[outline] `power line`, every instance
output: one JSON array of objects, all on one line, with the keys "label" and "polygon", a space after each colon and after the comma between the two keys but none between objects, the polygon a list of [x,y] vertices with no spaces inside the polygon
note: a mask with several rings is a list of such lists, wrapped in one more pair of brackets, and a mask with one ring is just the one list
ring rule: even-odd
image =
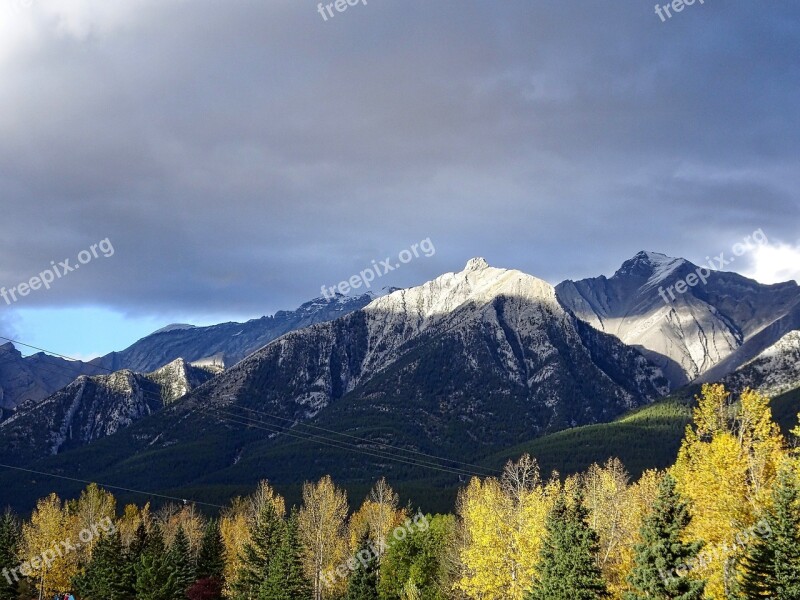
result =
[{"label": "power line", "polygon": [[[487,471],[487,474],[495,474],[499,472],[484,466],[461,461],[453,460],[419,451],[408,449],[393,445],[375,441],[365,438],[348,434],[312,424],[306,423],[298,423],[298,425],[346,437],[367,443],[376,444],[391,449],[431,458],[442,461],[450,462],[461,465],[475,467],[482,470]],[[242,406],[237,406],[236,408],[283,421],[295,422],[288,418],[269,413],[265,411],[261,411]]]},{"label": "power line", "polygon": [[[185,504],[189,502],[190,500],[157,493],[140,490],[107,484],[101,482],[86,480],[29,469],[0,463],[0,467],[56,478],[87,484],[96,484],[104,488],[114,489],[127,492],[134,493],[166,499],[179,501]],[[192,500],[191,503],[219,508],[224,508],[223,506],[211,503]]]},{"label": "power line", "polygon": [[[239,420],[239,424],[276,433],[280,433],[304,440],[316,441],[321,444],[356,452],[379,458],[400,462],[418,467],[428,468],[459,475],[472,475],[484,477],[487,475],[463,469],[433,463],[416,459],[406,459],[382,453],[378,451],[371,451],[365,450],[351,443],[312,434],[301,435],[274,425],[267,424],[260,421],[257,422],[260,427],[252,423],[253,419],[248,417],[225,412],[229,418],[244,419],[248,420],[243,423]],[[217,407],[204,410],[221,411]],[[439,459],[446,462],[446,459]]]},{"label": "power line", "polygon": [[[311,428],[371,444],[375,444],[398,451],[431,458],[442,463],[453,463],[482,469],[482,474],[469,469],[458,468],[410,457],[395,457],[378,450],[368,451],[351,442],[336,440],[307,432],[302,435],[289,431],[289,427],[283,428],[279,425],[274,425],[258,421],[260,428],[252,424],[253,418],[228,412],[228,420],[219,415],[211,415],[220,420],[247,426],[304,440],[315,441],[320,444],[364,454],[378,458],[399,462],[422,468],[426,468],[458,475],[470,475],[484,477],[499,472],[479,465],[449,459],[422,452],[399,447],[340,432],[308,423],[296,423],[301,426]],[[78,361],[78,359],[0,335],[1,339],[71,361]],[[269,417],[293,423],[296,421],[266,412],[239,406],[238,408]],[[118,371],[90,363],[83,363],[112,374]],[[45,366],[66,369],[66,365],[53,364]],[[150,394],[151,399],[162,401],[162,399]],[[199,406],[195,408],[200,412],[208,412]],[[244,419],[245,422],[231,420],[231,418]],[[143,394],[148,395],[148,390],[142,390]],[[217,407],[212,409],[221,412]]]}]

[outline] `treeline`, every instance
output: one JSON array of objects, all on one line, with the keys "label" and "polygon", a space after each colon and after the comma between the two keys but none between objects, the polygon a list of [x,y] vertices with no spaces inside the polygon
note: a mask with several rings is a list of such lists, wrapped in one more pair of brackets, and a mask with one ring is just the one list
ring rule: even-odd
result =
[{"label": "treeline", "polygon": [[9,512],[0,521],[0,600],[25,600],[71,590],[80,600],[324,600],[414,600],[753,599],[800,600],[800,459],[773,421],[768,398],[749,390],[733,399],[721,385],[706,385],[701,395],[674,465],[665,471],[648,471],[633,482],[617,458],[570,477],[542,479],[536,461],[527,455],[507,465],[499,478],[472,479],[460,493],[454,515],[423,515],[399,504],[398,495],[381,478],[356,512],[349,514],[346,493],[328,477],[304,486],[302,506],[291,509],[266,481],[249,497],[235,499],[213,519],[207,519],[192,505],[168,505],[156,511],[130,504],[118,512],[113,495],[91,484],[77,500],[62,502],[55,494],[40,500],[29,521],[21,523]]}]

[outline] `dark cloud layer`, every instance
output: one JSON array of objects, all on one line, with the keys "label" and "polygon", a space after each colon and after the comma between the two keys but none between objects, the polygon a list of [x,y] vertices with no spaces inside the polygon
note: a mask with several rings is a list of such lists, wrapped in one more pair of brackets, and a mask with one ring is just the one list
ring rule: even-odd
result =
[{"label": "dark cloud layer", "polygon": [[309,0],[147,1],[34,0],[32,6],[16,0],[0,48],[0,281],[12,285],[108,236],[116,254],[60,281],[57,291],[30,297],[28,306],[101,305],[132,313],[260,314],[296,304],[371,264],[430,236],[437,256],[407,264],[382,283],[404,286],[459,267],[472,255],[484,255],[492,264],[520,268],[555,282],[609,271],[642,247],[699,260],[761,227],[774,239],[797,241],[800,138],[800,5],[789,1],[766,3],[705,0],[662,24],[648,1],[586,1],[368,0],[325,22]]}]

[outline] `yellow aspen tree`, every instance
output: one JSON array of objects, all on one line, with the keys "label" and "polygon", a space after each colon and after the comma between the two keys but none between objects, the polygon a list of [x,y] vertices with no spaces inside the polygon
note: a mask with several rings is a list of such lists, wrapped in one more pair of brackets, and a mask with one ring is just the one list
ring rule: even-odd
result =
[{"label": "yellow aspen tree", "polygon": [[368,531],[380,558],[384,549],[382,544],[378,543],[382,540],[388,540],[393,529],[402,523],[407,516],[406,511],[399,508],[399,497],[382,477],[374,486],[358,511],[351,516],[349,530],[349,548],[351,553],[356,551],[361,536]]},{"label": "yellow aspen tree", "polygon": [[629,476],[620,460],[613,457],[602,467],[597,464],[591,465],[581,478],[584,503],[589,515],[589,523],[598,535],[599,541],[598,565],[613,597],[620,598],[626,586],[626,575],[623,550],[633,539],[638,528],[638,524],[630,518]]},{"label": "yellow aspen tree", "polygon": [[140,526],[144,527],[146,532],[150,530],[152,516],[150,513],[150,504],[146,503],[141,509],[136,504],[129,504],[124,507],[123,514],[117,521],[116,526],[120,534],[122,544],[125,549],[129,548],[135,539]]},{"label": "yellow aspen tree", "polygon": [[162,507],[156,514],[156,520],[159,525],[166,547],[171,546],[179,529],[182,528],[189,542],[189,548],[192,555],[196,555],[199,550],[206,525],[206,519],[196,508],[195,504],[181,505],[170,503]]},{"label": "yellow aspen tree", "polygon": [[637,481],[628,487],[625,500],[625,517],[628,529],[626,538],[617,549],[619,556],[616,560],[616,572],[615,577],[622,575],[622,579],[614,589],[613,594],[624,599],[624,592],[629,590],[626,578],[635,566],[635,546],[642,542],[641,527],[645,517],[650,513],[658,494],[658,489],[665,472],[654,470],[646,470]]},{"label": "yellow aspen tree", "polygon": [[104,490],[92,482],[82,493],[74,506],[74,515],[71,521],[73,533],[73,538],[77,540],[84,532],[90,532],[91,536],[84,536],[80,541],[80,545],[77,549],[79,563],[83,568],[89,562],[93,548],[102,536],[107,534],[109,530],[114,528],[113,522],[116,516],[116,500],[113,494]]},{"label": "yellow aspen tree", "polygon": [[[74,576],[78,573],[77,552],[72,549],[78,541],[72,537],[72,519],[56,494],[52,494],[46,498],[39,500],[29,522],[23,523],[22,532],[21,555],[23,562],[22,574],[29,577],[37,583],[37,588],[43,590],[45,596],[51,596],[57,591],[62,591],[70,587]],[[41,557],[48,557],[47,562]]]},{"label": "yellow aspen tree", "polygon": [[225,566],[224,570],[225,580],[225,586],[224,591],[227,598],[233,597],[232,585],[241,570],[243,564],[241,558],[245,545],[250,539],[249,509],[250,505],[246,499],[239,497],[232,499],[231,505],[223,509],[220,521],[220,530],[225,550]]},{"label": "yellow aspen tree", "polygon": [[475,477],[459,494],[457,509],[461,521],[462,539],[460,553],[461,575],[456,585],[467,597],[484,600],[521,600],[531,585],[543,535],[546,516],[560,487],[556,479],[546,485],[542,483],[538,466],[530,456],[525,455],[516,463],[508,462],[501,479],[489,478],[483,481]]},{"label": "yellow aspen tree", "polygon": [[737,535],[755,523],[760,510],[768,500],[768,495],[784,453],[784,440],[773,421],[768,398],[747,389],[740,396],[738,404],[734,404],[724,386],[705,384],[693,415],[694,424],[688,427],[676,462],[671,471],[677,482],[677,489],[690,503],[693,519],[686,531],[687,538],[703,540],[711,554],[720,557],[697,568],[696,575],[707,580],[706,597],[713,599],[730,597],[735,579],[734,565],[741,556],[742,548],[735,545]]},{"label": "yellow aspen tree", "polygon": [[267,480],[261,480],[254,493],[248,497],[249,507],[249,513],[248,518],[253,526],[265,503],[270,502],[272,503],[279,518],[283,519],[286,515],[286,507],[284,498],[278,494]]},{"label": "yellow aspen tree", "polygon": [[299,534],[304,550],[304,569],[312,583],[314,600],[320,600],[333,596],[337,590],[327,586],[322,574],[335,570],[347,556],[346,522],[348,511],[346,492],[336,487],[331,478],[327,475],[315,484],[306,481],[303,487],[303,504],[298,516]]}]

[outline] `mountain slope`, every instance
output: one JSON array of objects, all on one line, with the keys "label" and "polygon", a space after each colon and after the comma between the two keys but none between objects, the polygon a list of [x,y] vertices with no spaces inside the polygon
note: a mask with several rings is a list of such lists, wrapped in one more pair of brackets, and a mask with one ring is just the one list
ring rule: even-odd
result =
[{"label": "mountain slope", "polygon": [[796,330],[787,334],[756,357],[723,379],[723,383],[731,390],[740,391],[747,387],[754,388],[769,396],[776,396],[796,388],[800,388],[800,331]]},{"label": "mountain slope", "polygon": [[661,373],[630,348],[579,323],[561,308],[549,283],[517,271],[491,268],[481,259],[473,259],[461,273],[448,273],[419,287],[393,292],[344,318],[288,334],[243,361],[239,368],[221,376],[207,394],[210,400],[219,400],[218,389],[233,390],[243,403],[280,410],[297,419],[312,417],[324,409],[401,410],[405,404],[414,408],[416,421],[424,420],[431,436],[439,419],[458,419],[477,427],[511,417],[507,431],[494,431],[494,445],[518,432],[566,427],[581,423],[606,420],[627,409],[650,401],[666,392]]},{"label": "mountain slope", "polygon": [[196,327],[189,325],[170,325],[138,341],[123,351],[113,352],[91,362],[95,365],[110,371],[128,369],[138,372],[150,372],[178,358],[182,358],[189,362],[199,362],[229,367],[273,340],[290,331],[338,318],[364,306],[375,298],[371,293],[353,297],[338,295],[330,300],[320,298],[304,303],[294,311],[279,311],[273,315],[251,320],[244,323],[231,322],[205,327]]},{"label": "mountain slope", "polygon": [[[754,357],[794,328],[800,317],[800,288],[793,282],[774,285],[764,285],[734,273],[702,270],[688,261],[650,252],[641,252],[627,261],[610,279],[604,276],[576,281],[565,281],[557,286],[558,297],[563,306],[597,329],[614,335],[627,344],[637,347],[651,360],[662,368],[675,388],[708,374],[707,379],[719,379]],[[677,293],[675,286],[684,281],[696,282],[683,293]],[[702,273],[707,281],[704,285],[698,274]]]},{"label": "mountain slope", "polygon": [[161,409],[212,378],[213,374],[209,371],[188,365],[181,358],[146,376],[125,370],[110,374],[89,377],[81,376],[61,390],[41,401],[23,403],[14,415],[0,425],[0,456],[7,462],[22,463],[51,454],[57,454],[108,436]]},{"label": "mountain slope", "polygon": [[36,463],[38,468],[150,489],[201,487],[205,489],[250,484],[265,476],[278,485],[294,485],[329,472],[342,482],[362,482],[380,472],[400,481],[422,480],[434,473],[457,483],[465,460],[472,461],[515,443],[564,428],[610,420],[632,408],[649,403],[666,392],[666,380],[639,352],[579,321],[559,306],[553,286],[522,272],[489,267],[483,260],[473,259],[461,273],[449,273],[416,288],[393,292],[342,318],[286,334],[176,402],[109,437]]},{"label": "mountain slope", "polygon": [[79,361],[71,361],[43,353],[39,353],[24,357],[10,342],[0,345],[0,413],[8,414],[21,403],[29,400],[39,401],[67,385],[80,375],[92,375],[104,372],[95,366]]}]

